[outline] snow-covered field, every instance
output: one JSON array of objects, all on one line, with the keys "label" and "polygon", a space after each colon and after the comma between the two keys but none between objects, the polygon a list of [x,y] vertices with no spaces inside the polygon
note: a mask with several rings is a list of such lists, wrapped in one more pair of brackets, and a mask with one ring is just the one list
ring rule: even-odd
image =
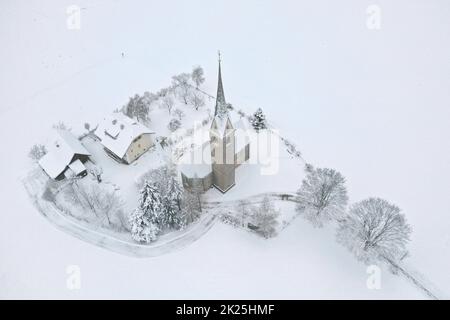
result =
[{"label": "snow-covered field", "polygon": [[[351,202],[370,196],[381,196],[397,204],[404,210],[413,230],[408,262],[444,291],[450,292],[450,205],[447,198],[450,193],[450,106],[450,47],[448,41],[450,7],[448,1],[378,1],[382,11],[382,28],[376,32],[367,29],[365,11],[370,1],[248,1],[243,2],[179,1],[78,1],[81,11],[81,30],[66,29],[66,8],[74,2],[65,1],[3,1],[0,5],[0,58],[3,64],[0,80],[0,134],[2,145],[0,194],[3,203],[0,218],[0,298],[212,298],[424,298],[423,294],[406,281],[383,270],[381,290],[368,290],[366,268],[335,242],[333,228],[315,229],[298,218],[275,239],[263,240],[255,235],[218,223],[204,236],[185,249],[155,258],[136,259],[120,255],[81,241],[55,228],[33,208],[21,183],[31,166],[26,154],[32,144],[47,141],[53,124],[62,120],[81,132],[84,122],[94,121],[126,103],[130,95],[167,86],[171,76],[199,64],[204,67],[207,80],[204,90],[215,93],[217,67],[216,50],[223,51],[223,75],[226,98],[234,105],[251,111],[260,106],[285,137],[297,143],[306,160],[320,166],[335,167],[346,176]],[[287,161],[280,160],[280,177],[287,175],[290,179],[275,181],[271,186],[261,180],[258,191],[294,191],[301,182],[301,169],[281,165]],[[81,290],[67,290],[66,267],[77,264],[81,271]],[[238,168],[237,184],[255,180],[252,169]],[[231,190],[223,199],[238,198],[238,188]],[[241,192],[249,194],[255,189],[246,186]],[[293,210],[286,203],[281,210]]]}]

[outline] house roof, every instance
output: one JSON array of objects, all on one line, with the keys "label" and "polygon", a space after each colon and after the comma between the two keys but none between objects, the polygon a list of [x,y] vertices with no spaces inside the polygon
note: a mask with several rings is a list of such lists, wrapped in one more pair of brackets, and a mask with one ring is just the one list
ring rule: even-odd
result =
[{"label": "house roof", "polygon": [[110,116],[104,118],[96,129],[95,133],[105,147],[120,158],[123,158],[133,140],[142,135],[143,134],[154,134],[154,132],[136,121],[120,113],[115,113]]},{"label": "house roof", "polygon": [[69,166],[69,168],[73,171],[75,175],[77,175],[85,171],[86,169],[86,168],[82,162],[78,159],[76,161],[72,162]]},{"label": "house roof", "polygon": [[64,172],[73,159],[74,155],[78,154],[83,155],[90,156],[90,154],[81,143],[70,131],[64,130],[57,130],[58,136],[52,145],[48,146],[48,153],[42,157],[39,161],[40,165],[49,176],[54,179]]}]

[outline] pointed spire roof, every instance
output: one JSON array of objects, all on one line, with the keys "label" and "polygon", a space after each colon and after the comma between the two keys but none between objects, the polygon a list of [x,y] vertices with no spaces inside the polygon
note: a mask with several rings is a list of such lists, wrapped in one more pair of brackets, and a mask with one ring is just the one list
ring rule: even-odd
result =
[{"label": "pointed spire roof", "polygon": [[219,58],[219,62],[218,79],[218,83],[216,99],[215,112],[215,116],[222,116],[227,113],[227,104],[225,98],[222,80],[221,71],[221,58],[220,51],[218,52]]}]

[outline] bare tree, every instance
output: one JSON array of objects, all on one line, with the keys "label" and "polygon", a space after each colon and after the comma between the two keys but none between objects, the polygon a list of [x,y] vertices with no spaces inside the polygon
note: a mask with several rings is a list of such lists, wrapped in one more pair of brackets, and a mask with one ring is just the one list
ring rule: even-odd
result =
[{"label": "bare tree", "polygon": [[162,148],[164,149],[165,148],[169,145],[168,138],[169,137],[163,136],[159,136],[157,139],[157,140]]},{"label": "bare tree", "polygon": [[160,106],[168,110],[170,116],[173,107],[175,103],[174,99],[172,95],[173,94],[168,93],[161,97],[161,102]]},{"label": "bare tree", "polygon": [[375,262],[381,258],[397,261],[407,252],[406,247],[411,230],[399,208],[383,199],[377,198],[369,198],[351,206],[348,216],[341,222],[337,232],[337,237],[338,241],[354,253],[358,260],[368,264]]},{"label": "bare tree", "polygon": [[311,165],[306,169],[307,175],[303,181],[301,187],[297,192],[299,203],[295,209],[316,227],[322,227],[324,223],[332,219],[340,219],[344,214],[346,205],[348,200],[347,191],[345,185],[345,178],[338,172],[333,169],[323,168],[314,169]]},{"label": "bare tree", "polygon": [[181,122],[177,119],[173,118],[175,119],[171,119],[168,125],[168,129],[172,132],[173,132],[180,128],[181,126]]},{"label": "bare tree", "polygon": [[198,87],[205,81],[203,68],[199,66],[195,66],[193,70],[191,76],[196,86],[196,88],[200,88]]},{"label": "bare tree", "polygon": [[113,225],[113,219],[118,218],[118,215],[121,214],[121,211],[124,204],[123,200],[113,191],[111,192],[107,192],[100,188],[94,187],[92,190],[92,197],[91,197],[96,204],[99,214],[104,217],[109,225]]},{"label": "bare tree", "polygon": [[67,201],[83,209],[83,212],[89,212],[94,214],[88,218],[94,221],[97,221],[100,225],[104,225],[109,227],[113,227],[117,229],[126,229],[123,225],[123,223],[120,219],[119,215],[123,215],[122,211],[124,203],[122,199],[117,195],[115,191],[109,191],[97,184],[88,186],[82,183],[79,183],[79,178],[72,178],[69,184],[64,187],[64,196]]},{"label": "bare tree", "polygon": [[150,92],[146,91],[143,96],[143,100],[146,106],[148,107],[149,111],[151,110],[153,103],[155,103],[159,98],[158,94],[157,94]]},{"label": "bare tree", "polygon": [[181,110],[180,109],[176,109],[174,112],[174,115],[178,117],[179,120],[181,120],[185,117],[185,113]]},{"label": "bare tree", "polygon": [[203,95],[197,92],[198,91],[193,91],[188,97],[189,104],[190,104],[197,110],[205,105],[205,101]]},{"label": "bare tree", "polygon": [[102,181],[103,169],[101,167],[95,166],[88,172],[90,172],[92,176],[96,179],[98,183],[101,183]]},{"label": "bare tree", "polygon": [[192,86],[190,83],[191,75],[187,73],[182,73],[180,74],[172,77],[172,85],[179,98],[187,105],[189,96],[192,90]]},{"label": "bare tree", "polygon": [[150,108],[148,102],[150,98],[136,94],[132,97],[130,97],[128,103],[124,106],[123,111],[124,109],[124,114],[131,118],[136,118],[140,122],[146,123],[146,122],[150,121],[149,114]]},{"label": "bare tree", "polygon": [[60,121],[59,122],[53,125],[53,129],[62,130],[66,130],[70,131],[72,129],[68,127],[64,122]]},{"label": "bare tree", "polygon": [[244,227],[245,226],[246,226],[248,221],[251,217],[254,212],[255,208],[247,201],[249,200],[240,200],[237,205],[236,209],[237,215],[236,213],[236,218],[239,222],[240,226]]},{"label": "bare tree", "polygon": [[37,161],[41,159],[47,152],[47,150],[45,146],[41,144],[37,144],[32,146],[28,154],[31,159]]},{"label": "bare tree", "polygon": [[264,197],[260,206],[255,208],[252,218],[252,224],[256,227],[255,232],[261,235],[265,238],[273,237],[277,234],[278,220],[279,212],[275,209],[274,205],[270,201],[270,200],[267,196]]}]

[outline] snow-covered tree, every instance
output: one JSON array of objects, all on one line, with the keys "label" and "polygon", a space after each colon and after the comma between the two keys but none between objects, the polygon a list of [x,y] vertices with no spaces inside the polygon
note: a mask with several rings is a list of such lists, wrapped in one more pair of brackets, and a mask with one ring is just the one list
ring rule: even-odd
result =
[{"label": "snow-covered tree", "polygon": [[138,242],[149,243],[156,240],[159,230],[156,224],[150,221],[146,214],[142,210],[136,209],[130,216],[129,222],[131,227],[131,235],[133,239]]},{"label": "snow-covered tree", "polygon": [[263,198],[261,205],[255,208],[253,213],[252,220],[252,224],[256,227],[255,231],[259,234],[266,238],[274,237],[277,233],[278,220],[279,212],[275,208],[273,204],[267,196]]},{"label": "snow-covered tree", "polygon": [[149,181],[155,186],[161,196],[160,198],[161,208],[159,217],[155,221],[160,229],[179,229],[184,227],[184,223],[181,200],[182,200],[182,188],[176,177],[176,172],[175,167],[167,165],[150,171],[144,174],[138,181],[138,186],[145,186]]},{"label": "snow-covered tree", "polygon": [[175,119],[171,119],[168,125],[168,129],[172,132],[173,132],[180,128],[181,126],[181,122],[177,119],[173,118]]},{"label": "snow-covered tree", "polygon": [[193,70],[191,75],[192,79],[196,86],[196,88],[200,88],[198,87],[205,81],[203,68],[199,66],[195,66]]},{"label": "snow-covered tree", "polygon": [[150,121],[149,114],[150,107],[149,106],[148,101],[149,97],[140,96],[137,94],[134,96],[129,98],[129,102],[125,105],[124,110],[124,114],[131,118],[136,118],[139,122],[143,122],[144,123]]},{"label": "snow-covered tree", "polygon": [[63,192],[64,197],[67,202],[81,208],[83,212],[87,213],[90,220],[101,225],[121,229],[122,225],[118,219],[118,215],[122,213],[123,201],[114,190],[109,189],[97,184],[90,185],[79,181],[78,177],[69,178],[69,184],[65,185]]},{"label": "snow-covered tree", "polygon": [[196,91],[192,91],[188,98],[189,104],[190,104],[197,110],[205,105],[205,101],[204,96]]},{"label": "snow-covered tree", "polygon": [[97,166],[93,166],[89,171],[93,177],[97,180],[98,183],[101,183],[102,181],[103,169],[101,167]]},{"label": "snow-covered tree", "polygon": [[157,223],[161,220],[162,210],[162,195],[157,185],[153,183],[147,181],[144,185],[140,192],[140,196],[138,208],[146,213],[152,223]]},{"label": "snow-covered tree", "polygon": [[161,136],[157,138],[157,140],[162,148],[164,149],[165,148],[169,145],[168,138],[165,136]]},{"label": "snow-covered tree", "polygon": [[406,245],[409,240],[411,229],[407,223],[404,215],[400,213],[400,209],[396,206],[383,199],[377,198],[369,198],[351,206],[347,217],[341,221],[337,233],[338,242],[342,244],[355,254],[358,260],[362,261],[367,264],[373,263],[383,259],[389,259],[397,262],[407,252]]},{"label": "snow-covered tree", "polygon": [[131,233],[132,237],[135,241],[148,243],[155,240],[159,232],[159,228],[158,226],[160,222],[162,213],[162,197],[156,185],[146,181],[140,192],[140,196],[138,208],[132,213],[130,217]]},{"label": "snow-covered tree", "polygon": [[296,210],[316,227],[322,227],[324,223],[332,219],[340,219],[344,214],[346,205],[348,200],[347,191],[345,185],[345,179],[340,173],[333,169],[325,168],[319,168],[315,169],[309,165],[306,171],[307,175],[297,193],[299,202],[297,205]]},{"label": "snow-covered tree", "polygon": [[32,146],[28,154],[31,159],[37,161],[41,159],[47,152],[47,150],[45,146],[41,144],[37,144]]},{"label": "snow-covered tree", "polygon": [[250,119],[250,121],[253,127],[256,131],[259,131],[267,128],[267,125],[266,118],[261,108],[258,108],[255,113],[254,113]]},{"label": "snow-covered tree", "polygon": [[184,190],[181,202],[182,214],[182,216],[184,220],[185,225],[189,225],[191,223],[195,221],[200,217],[201,213],[201,203],[198,196],[192,192],[187,190]]},{"label": "snow-covered tree", "polygon": [[185,113],[181,110],[179,109],[175,109],[174,111],[174,115],[178,117],[179,120],[181,120],[185,117]]},{"label": "snow-covered tree", "polygon": [[236,218],[240,225],[241,226],[246,226],[246,225],[248,221],[251,217],[255,210],[255,208],[246,200],[240,200],[237,205],[236,210]]},{"label": "snow-covered tree", "polygon": [[238,115],[242,118],[246,116],[246,113],[242,110],[241,109],[237,111]]},{"label": "snow-covered tree", "polygon": [[60,121],[59,122],[53,125],[53,129],[61,130],[65,130],[69,131],[72,129],[68,127],[64,122]]},{"label": "snow-covered tree", "polygon": [[108,226],[112,226],[114,224],[113,221],[121,212],[124,204],[122,199],[113,191],[106,191],[105,189],[97,187],[92,187],[91,192],[89,196],[90,201],[92,202],[95,209],[100,218],[104,220],[102,223],[106,221]]},{"label": "snow-covered tree", "polygon": [[148,111],[151,111],[152,107],[152,106],[159,98],[158,94],[156,94],[151,92],[146,91],[144,94],[142,98],[144,103],[148,108]]},{"label": "snow-covered tree", "polygon": [[192,86],[190,82],[192,76],[188,73],[182,73],[180,74],[172,77],[172,85],[177,95],[180,99],[183,102],[187,105],[190,94],[192,90]]},{"label": "snow-covered tree", "polygon": [[161,108],[166,108],[169,114],[170,115],[174,106],[175,102],[172,94],[170,93],[166,93],[165,95],[161,97]]},{"label": "snow-covered tree", "polygon": [[162,205],[162,213],[159,226],[162,229],[181,229],[185,226],[185,222],[182,215],[182,211],[181,202],[183,194],[182,188],[179,182],[171,175],[168,179],[166,188],[167,192],[162,195],[161,203]]},{"label": "snow-covered tree", "polygon": [[56,195],[57,191],[61,184],[61,183],[62,182],[51,179],[50,179],[46,182],[44,191],[42,195],[42,198],[47,201],[51,202],[56,203]]}]

